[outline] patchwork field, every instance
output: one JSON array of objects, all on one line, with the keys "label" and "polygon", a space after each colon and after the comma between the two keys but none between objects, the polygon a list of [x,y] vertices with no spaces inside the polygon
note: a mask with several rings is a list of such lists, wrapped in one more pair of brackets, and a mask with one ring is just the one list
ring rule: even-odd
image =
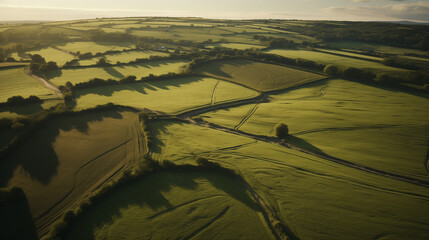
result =
[{"label": "patchwork field", "polygon": [[27,197],[32,215],[39,230],[45,228],[53,218],[60,216],[64,210],[77,203],[84,195],[115,175],[119,171],[135,164],[146,150],[141,148],[141,127],[138,122],[136,113],[113,111],[80,114],[76,116],[61,117],[51,121],[40,129],[23,144],[16,148],[0,162],[0,187],[6,187],[17,186],[23,189]]},{"label": "patchwork field", "polygon": [[274,239],[266,225],[258,207],[238,183],[228,177],[212,173],[172,173],[165,172],[155,174],[118,192],[106,199],[85,215],[84,219],[74,226],[70,234],[65,239],[162,239]]},{"label": "patchwork field", "polygon": [[265,48],[265,46],[259,45],[248,44],[236,43],[216,43],[218,44],[213,44],[206,46],[209,48],[217,47],[221,47],[237,49],[241,50],[248,49],[253,49],[251,48],[260,49]]},{"label": "patchwork field", "polygon": [[[108,61],[108,62],[112,64],[116,64],[118,61],[122,63],[125,63],[136,60],[138,58],[145,59],[143,58],[148,58],[151,56],[168,56],[168,53],[153,51],[128,51],[126,52],[118,53],[114,54],[110,54],[104,55]],[[82,66],[93,65],[97,63],[97,62],[100,58],[93,58],[91,59],[80,60],[78,64]]]},{"label": "patchwork field", "polygon": [[371,61],[376,61],[380,62],[384,59],[380,57],[376,57],[363,54],[355,53],[344,51],[339,50],[325,49],[320,49],[319,47],[318,51],[322,51],[323,52],[337,54],[344,55],[352,57],[362,58],[367,59]]},{"label": "patchwork field", "polygon": [[235,100],[239,100],[254,97],[258,95],[258,93],[247,88],[231,83],[207,77],[190,77],[183,78],[155,81],[99,87],[79,90],[75,93],[77,100],[77,108],[83,109],[110,102],[117,104],[130,106],[141,109],[146,108],[159,111],[171,113],[176,113],[196,108]]},{"label": "patchwork field", "polygon": [[31,51],[27,53],[33,54],[38,54],[45,58],[46,61],[52,61],[56,62],[58,66],[61,66],[65,64],[66,62],[74,59],[74,56],[72,55],[56,49],[50,47],[48,48],[44,48],[40,50],[36,51]]},{"label": "patchwork field", "polygon": [[[243,131],[261,135],[273,135],[273,129],[277,123],[283,122],[288,124],[292,136],[288,141],[297,145],[317,152],[321,152],[362,165],[419,179],[428,180],[426,164],[428,136],[429,116],[428,98],[399,92],[377,88],[343,80],[330,80],[316,83],[275,95],[271,95],[271,102],[245,106],[208,113],[203,115],[207,121],[234,128],[238,127]],[[238,125],[245,119],[245,124]]]},{"label": "patchwork field", "polygon": [[323,79],[325,76],[309,72],[277,65],[263,63],[246,60],[231,60],[227,61],[222,61],[210,63],[198,68],[196,71],[202,74],[238,83],[260,91],[270,91],[283,89]]},{"label": "patchwork field", "polygon": [[172,72],[177,73],[181,72],[181,67],[187,64],[189,61],[181,60],[164,60],[160,61],[153,61],[145,63],[140,63],[129,65],[99,67],[97,67],[64,69],[55,71],[48,73],[48,78],[50,82],[57,86],[65,85],[69,81],[74,84],[88,81],[94,78],[109,79],[121,79],[127,76],[133,75],[139,78],[148,76],[152,74],[156,76]]},{"label": "patchwork field", "polygon": [[426,52],[419,50],[413,49],[401,48],[389,46],[378,44],[369,43],[352,41],[338,41],[334,42],[328,42],[324,44],[327,45],[334,46],[336,47],[346,49],[358,50],[362,51],[366,51],[370,50],[382,53],[397,54],[401,55],[407,53],[421,54],[423,55],[427,54]]},{"label": "patchwork field", "polygon": [[79,52],[83,54],[84,53],[90,52],[93,54],[100,52],[103,53],[103,52],[117,50],[130,49],[134,47],[134,43],[110,42],[67,42],[69,43],[61,44],[62,45],[58,44],[56,46],[61,49],[71,52],[75,53],[79,51]]},{"label": "patchwork field", "polygon": [[57,98],[54,92],[48,89],[43,87],[37,80],[29,76],[24,72],[24,68],[14,68],[12,69],[6,69],[0,70],[0,102],[6,102],[9,97],[16,96],[21,96],[25,98],[31,95],[35,95],[42,99],[48,99]]},{"label": "patchwork field", "polygon": [[319,63],[326,64],[334,64],[345,67],[351,67],[373,69],[381,72],[384,71],[404,71],[403,69],[386,66],[380,63],[362,60],[350,57],[337,56],[332,54],[313,51],[305,50],[280,49],[279,49],[275,49],[271,50],[267,50],[266,53],[274,54],[290,58],[300,58],[314,61]]}]

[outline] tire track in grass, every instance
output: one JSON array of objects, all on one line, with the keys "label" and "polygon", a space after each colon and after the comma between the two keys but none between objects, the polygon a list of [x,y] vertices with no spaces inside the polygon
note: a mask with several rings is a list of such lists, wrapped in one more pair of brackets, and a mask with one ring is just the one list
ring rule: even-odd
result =
[{"label": "tire track in grass", "polygon": [[186,239],[191,239],[195,237],[197,235],[202,232],[206,229],[208,228],[216,222],[227,213],[230,207],[231,206],[227,206],[217,215],[211,220],[207,223],[202,226],[187,236],[183,238]]},{"label": "tire track in grass", "polygon": [[240,127],[254,114],[258,108],[260,104],[261,103],[259,103],[255,105],[246,115],[234,128],[235,131],[239,130]]},{"label": "tire track in grass", "polygon": [[211,100],[211,105],[215,105],[216,99],[216,91],[218,86],[220,82],[221,81],[217,81],[212,91]]}]

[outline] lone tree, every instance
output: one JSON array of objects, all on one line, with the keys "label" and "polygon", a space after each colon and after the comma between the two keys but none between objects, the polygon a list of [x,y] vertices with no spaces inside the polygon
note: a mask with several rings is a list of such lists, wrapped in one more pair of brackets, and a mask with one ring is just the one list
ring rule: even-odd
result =
[{"label": "lone tree", "polygon": [[289,135],[289,130],[287,124],[281,123],[279,123],[275,128],[275,133],[276,137],[284,139],[285,138]]}]

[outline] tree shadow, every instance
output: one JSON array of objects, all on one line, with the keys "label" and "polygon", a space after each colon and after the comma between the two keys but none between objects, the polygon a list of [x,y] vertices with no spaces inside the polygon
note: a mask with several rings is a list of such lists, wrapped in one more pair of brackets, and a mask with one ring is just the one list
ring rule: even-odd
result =
[{"label": "tree shadow", "polygon": [[104,112],[87,113],[71,116],[63,116],[49,121],[39,127],[32,135],[27,137],[21,144],[10,151],[7,155],[3,155],[0,159],[0,187],[7,187],[10,180],[15,174],[16,170],[19,168],[29,175],[31,179],[35,180],[45,185],[50,183],[53,176],[57,174],[57,168],[59,164],[59,160],[54,148],[54,144],[61,131],[67,132],[75,129],[83,133],[87,133],[89,126],[88,124],[92,122],[101,121],[106,118],[122,119],[121,113],[117,111],[102,111]]},{"label": "tree shadow", "polygon": [[44,110],[41,103],[35,103],[31,104],[27,104],[15,106],[0,108],[0,113],[4,112],[8,112],[15,113],[21,115],[30,115]]},{"label": "tree shadow", "polygon": [[114,68],[110,66],[105,66],[107,67],[103,67],[104,72],[105,71],[112,76],[112,77],[121,79],[125,77],[125,76]]},{"label": "tree shadow", "polygon": [[56,69],[58,70],[53,70],[49,71],[46,75],[47,80],[50,80],[54,78],[61,77],[62,75],[62,70],[60,69]]},{"label": "tree shadow", "polygon": [[0,201],[0,239],[8,239],[27,240],[38,239],[37,234],[36,227],[32,216],[30,210],[28,202],[23,192],[19,198],[12,201]]},{"label": "tree shadow", "polygon": [[291,144],[307,150],[318,153],[326,155],[322,150],[315,146],[303,139],[292,135],[288,135],[286,138],[286,141]]},{"label": "tree shadow", "polygon": [[[110,195],[97,204],[77,221],[72,227],[65,239],[72,239],[95,240],[94,231],[97,229],[101,229],[106,225],[114,224],[115,220],[122,217],[121,210],[136,206],[142,207],[148,207],[153,210],[153,214],[148,213],[147,216],[142,216],[138,213],[141,219],[145,218],[149,221],[154,218],[171,212],[178,208],[196,200],[199,198],[198,192],[192,193],[193,199],[189,201],[175,205],[171,204],[169,200],[174,197],[164,194],[169,192],[174,188],[178,188],[197,191],[200,180],[205,180],[218,190],[248,206],[253,210],[260,211],[258,207],[246,192],[245,188],[241,186],[236,182],[232,178],[215,173],[201,172],[163,172],[159,173],[155,173]],[[148,231],[148,228],[142,228],[142,231]]]},{"label": "tree shadow", "polygon": [[228,73],[221,69],[226,65],[230,65],[238,67],[243,67],[246,65],[250,65],[255,63],[249,60],[231,60],[227,61],[222,61],[210,63],[206,65],[204,65],[199,69],[197,69],[197,72],[205,73],[206,72],[213,75],[223,78],[227,78],[229,79],[234,78],[231,74],[233,73]]}]

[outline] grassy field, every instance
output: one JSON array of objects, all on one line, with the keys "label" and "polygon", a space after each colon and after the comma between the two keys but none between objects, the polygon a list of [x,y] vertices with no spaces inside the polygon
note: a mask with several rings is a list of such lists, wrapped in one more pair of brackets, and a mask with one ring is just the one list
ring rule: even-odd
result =
[{"label": "grassy field", "polygon": [[122,169],[133,166],[145,150],[141,146],[141,127],[137,119],[137,114],[133,112],[104,111],[106,112],[88,113],[70,117],[62,117],[51,121],[33,135],[0,162],[0,187],[18,186],[24,190],[28,200],[33,219],[37,219],[36,224],[40,231],[52,218],[57,217],[66,209],[77,203],[83,196],[101,184]]},{"label": "grassy field", "polygon": [[[0,63],[0,70],[2,70],[1,68],[9,67],[14,66],[25,66],[29,64],[28,62],[4,62]],[[18,60],[20,59],[15,59]]]},{"label": "grassy field", "polygon": [[46,61],[52,61],[56,62],[58,66],[61,66],[65,64],[66,62],[74,59],[74,56],[72,55],[56,49],[50,47],[48,48],[44,48],[40,50],[36,51],[31,51],[27,53],[33,54],[38,54],[45,58]]},{"label": "grassy field", "polygon": [[65,239],[152,239],[274,239],[265,224],[263,218],[256,205],[238,183],[228,177],[212,173],[171,173],[165,172],[152,175],[147,178],[125,188],[106,199],[85,215],[83,221],[79,221],[72,229],[70,234]]},{"label": "grassy field", "polygon": [[95,67],[66,69],[53,71],[48,74],[48,80],[55,85],[59,86],[64,85],[69,81],[74,84],[88,81],[93,78],[110,79],[121,79],[127,76],[133,75],[139,78],[148,76],[152,74],[156,76],[172,72],[177,73],[181,72],[181,67],[187,64],[189,61],[181,60],[163,60],[161,61],[154,61],[129,65],[117,66]]},{"label": "grassy field", "polygon": [[[118,61],[124,63],[125,63],[136,60],[138,58],[148,58],[151,56],[168,56],[168,53],[163,52],[151,51],[133,51],[129,52],[121,52],[123,53],[110,54],[104,55],[108,61],[108,62],[112,64],[116,64]],[[94,58],[90,59],[82,60],[79,61],[79,65],[84,66],[96,64],[97,62],[100,58]]]},{"label": "grassy field", "polygon": [[56,105],[65,102],[61,99],[60,98],[56,99],[45,100],[41,103],[27,104],[15,106],[1,107],[0,108],[0,118],[9,118],[13,119],[30,115],[50,108],[55,106]]},{"label": "grassy field", "polygon": [[338,50],[327,49],[323,49],[319,48],[318,51],[321,51],[329,53],[345,55],[352,57],[364,58],[370,60],[377,61],[381,61],[384,59],[380,57],[377,57],[361,54],[349,52]]},{"label": "grassy field", "polygon": [[203,106],[207,106],[228,101],[238,100],[257,96],[256,92],[241,86],[211,78],[195,77],[188,77],[168,80],[154,81],[143,83],[126,84],[85,89],[76,91],[77,104],[77,108],[89,108],[99,104],[104,104],[110,102],[121,105],[131,106],[139,109],[144,108],[171,113],[175,113]]},{"label": "grassy field", "polygon": [[238,83],[260,91],[269,91],[287,88],[307,83],[325,78],[324,76],[304,71],[277,65],[263,63],[246,60],[230,60],[228,61],[222,61],[210,63],[198,68],[196,71],[202,74]]},{"label": "grassy field", "polygon": [[26,98],[31,95],[35,95],[42,99],[46,99],[57,98],[53,91],[43,87],[37,80],[29,76],[24,72],[24,68],[14,68],[12,69],[6,69],[0,70],[0,102],[6,102],[8,98],[19,95]]},{"label": "grassy field", "polygon": [[248,44],[238,43],[218,43],[214,44],[208,45],[205,47],[212,48],[217,47],[221,47],[237,49],[242,50],[247,49],[251,49],[255,48],[256,49],[260,49],[265,48],[265,46],[259,45]]},{"label": "grassy field", "polygon": [[282,219],[300,239],[376,239],[380,236],[385,236],[389,239],[420,239],[429,237],[428,215],[421,213],[429,210],[427,203],[429,196],[427,189],[388,178],[364,172],[333,163],[274,144],[265,143],[219,131],[196,126],[166,121],[159,121],[151,125],[157,136],[158,140],[153,157],[159,161],[168,160],[177,164],[186,163],[194,163],[194,159],[198,157],[205,157],[224,166],[235,170],[245,177],[249,183],[262,197],[267,204],[278,213]]},{"label": "grassy field", "polygon": [[380,72],[385,71],[405,71],[402,69],[386,66],[380,63],[376,63],[374,62],[357,59],[356,58],[339,56],[327,53],[324,53],[306,50],[275,49],[271,50],[267,50],[266,53],[274,54],[290,58],[299,58],[311,60],[319,63],[326,64],[334,64],[345,67],[351,67],[372,69],[380,71]]},{"label": "grassy field", "polygon": [[70,43],[61,44],[57,44],[58,49],[59,48],[67,51],[76,53],[76,52],[80,51],[81,54],[85,53],[90,52],[93,54],[100,52],[102,53],[107,51],[116,50],[130,49],[134,47],[134,43],[126,43],[118,42],[114,43],[110,42],[68,42]]},{"label": "grassy field", "polygon": [[412,53],[424,55],[428,53],[420,50],[412,49],[401,48],[383,45],[370,43],[361,42],[349,41],[338,41],[336,42],[327,42],[323,44],[327,45],[334,46],[339,48],[357,50],[367,51],[370,50],[382,53],[395,54],[401,55],[407,53]]},{"label": "grassy field", "polygon": [[316,83],[289,91],[282,94],[271,95],[271,102],[258,105],[256,111],[251,111],[255,106],[249,105],[205,114],[206,120],[233,128],[237,126],[250,112],[254,114],[241,126],[240,130],[261,135],[272,135],[274,126],[281,121],[288,124],[292,137],[289,141],[299,146],[374,168],[420,179],[429,180],[425,163],[427,151],[429,118],[429,102],[427,98],[394,91],[377,88],[343,80],[331,80]]}]

